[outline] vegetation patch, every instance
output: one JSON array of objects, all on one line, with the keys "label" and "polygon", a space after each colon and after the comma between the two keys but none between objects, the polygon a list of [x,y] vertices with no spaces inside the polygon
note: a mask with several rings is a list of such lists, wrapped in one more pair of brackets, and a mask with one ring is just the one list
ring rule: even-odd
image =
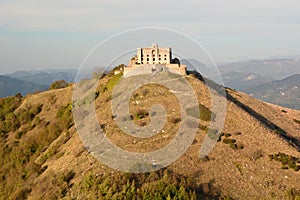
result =
[{"label": "vegetation patch", "polygon": [[[224,144],[227,144],[231,147],[229,148],[236,149],[243,149],[244,147],[244,145],[242,144],[237,144],[237,143],[236,139],[233,139],[231,138],[232,134],[228,133],[222,133],[221,136],[221,139]],[[222,137],[223,137],[225,138],[222,139]]]},{"label": "vegetation patch", "polygon": [[300,158],[299,158],[289,155],[280,152],[276,154],[273,154],[269,155],[270,159],[273,160],[277,161],[282,163],[282,169],[286,169],[290,168],[296,171],[299,171],[300,169]]},{"label": "vegetation patch", "polygon": [[181,175],[167,169],[161,169],[156,171],[139,174],[122,173],[114,174],[96,174],[90,173],[86,174],[82,182],[80,183],[79,190],[90,195],[90,199],[161,199],[165,200],[174,199],[199,199],[200,197],[209,196],[211,185],[205,192],[201,185],[196,185],[192,178]]},{"label": "vegetation patch", "polygon": [[299,124],[300,124],[300,120],[294,119],[293,120],[293,121]]},{"label": "vegetation patch", "polygon": [[70,85],[64,80],[60,80],[53,82],[50,86],[49,88],[50,90],[55,89],[59,89],[68,87]]},{"label": "vegetation patch", "polygon": [[63,106],[59,108],[57,113],[56,117],[59,121],[59,125],[60,124],[62,129],[65,130],[69,128],[72,124],[73,122],[72,109],[72,105],[73,104],[69,103],[65,106]]},{"label": "vegetation patch", "polygon": [[197,112],[196,113],[197,109],[196,107],[191,107],[186,109],[187,116],[188,115],[196,118],[200,117],[201,120],[206,121],[212,121],[210,120],[214,121],[216,116],[215,115],[215,114],[210,111],[207,107],[201,104],[199,104],[199,108],[200,116]]},{"label": "vegetation patch", "polygon": [[112,77],[108,82],[106,86],[107,90],[112,90],[115,86],[115,84],[116,86],[122,77],[122,74],[121,73],[113,76]]},{"label": "vegetation patch", "polygon": [[210,109],[205,106],[201,104],[199,104],[200,118],[201,120],[206,121],[212,121],[210,120],[214,121],[216,116],[215,115],[214,113],[209,110]]}]

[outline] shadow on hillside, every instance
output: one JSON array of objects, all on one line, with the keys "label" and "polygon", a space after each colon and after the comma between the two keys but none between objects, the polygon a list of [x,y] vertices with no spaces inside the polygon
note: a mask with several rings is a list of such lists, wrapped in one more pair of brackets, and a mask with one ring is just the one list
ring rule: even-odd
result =
[{"label": "shadow on hillside", "polygon": [[268,128],[272,130],[283,139],[286,141],[300,152],[300,142],[297,138],[287,135],[287,132],[283,129],[267,119],[267,118],[262,115],[240,101],[234,97],[226,90],[225,90],[223,86],[221,86],[213,81],[205,78],[199,73],[195,72],[191,72],[188,74],[192,74],[201,81],[205,83],[208,87],[216,91],[219,95],[224,96],[230,101],[248,113]]}]

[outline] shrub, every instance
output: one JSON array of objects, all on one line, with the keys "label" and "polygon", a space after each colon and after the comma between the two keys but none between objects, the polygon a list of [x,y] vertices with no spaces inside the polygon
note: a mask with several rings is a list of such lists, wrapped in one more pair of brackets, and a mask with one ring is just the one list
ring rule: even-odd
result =
[{"label": "shrub", "polygon": [[147,117],[148,115],[149,117],[149,113],[144,109],[138,109],[135,114],[136,119],[142,119]]},{"label": "shrub", "polygon": [[202,130],[206,132],[208,131],[208,127],[201,124],[200,123],[198,127],[201,131]]},{"label": "shrub", "polygon": [[63,181],[67,182],[68,183],[73,179],[76,173],[72,170],[70,171],[63,177]]},{"label": "shrub", "polygon": [[0,120],[4,120],[6,114],[14,112],[19,106],[21,104],[22,98],[18,96],[14,96],[16,97],[9,97],[0,99]]},{"label": "shrub", "polygon": [[180,122],[181,121],[181,117],[172,117],[171,119],[171,123],[176,124]]},{"label": "shrub", "polygon": [[57,113],[56,117],[59,121],[60,126],[61,124],[61,129],[64,130],[68,129],[72,123],[73,122],[72,109],[72,105],[73,104],[69,103],[65,106],[63,106],[59,108]]},{"label": "shrub", "polygon": [[295,122],[299,124],[300,124],[300,120],[294,119],[293,118],[294,122]]},{"label": "shrub", "polygon": [[64,80],[57,80],[59,81],[55,81],[50,85],[49,89],[51,90],[54,89],[58,89],[67,87],[69,84]]},{"label": "shrub", "polygon": [[270,159],[270,160],[274,160],[282,163],[283,166],[281,167],[284,169],[290,168],[296,171],[298,171],[300,170],[300,166],[298,165],[297,164],[298,160],[299,159],[293,156],[289,155],[279,152],[279,153],[271,155],[269,155]]},{"label": "shrub", "polygon": [[199,104],[200,118],[201,120],[205,121],[209,121],[213,120],[211,121],[215,120],[215,114],[210,111],[207,107],[201,104]]},{"label": "shrub", "polygon": [[237,141],[234,139],[226,138],[222,140],[223,143],[228,144],[233,144]]},{"label": "shrub", "polygon": [[114,75],[108,82],[106,86],[107,90],[112,90],[115,86],[115,84],[116,86],[122,77],[122,74],[116,74],[118,75]]}]

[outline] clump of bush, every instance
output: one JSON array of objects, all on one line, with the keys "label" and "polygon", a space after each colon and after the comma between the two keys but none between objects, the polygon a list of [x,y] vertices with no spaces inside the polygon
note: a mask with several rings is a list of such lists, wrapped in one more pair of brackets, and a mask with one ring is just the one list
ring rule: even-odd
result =
[{"label": "clump of bush", "polygon": [[72,106],[73,107],[71,103],[69,103],[65,106],[63,106],[59,108],[57,113],[56,117],[59,121],[59,125],[60,124],[62,129],[65,130],[69,128],[73,122],[72,110]]},{"label": "clump of bush", "polygon": [[69,84],[64,80],[57,80],[59,81],[54,81],[50,86],[49,88],[50,90],[55,89],[59,89],[63,88],[68,87]]},{"label": "clump of bush", "polygon": [[214,121],[216,116],[215,115],[214,113],[209,110],[210,109],[205,106],[201,104],[199,104],[200,118],[201,120],[206,121],[212,121],[210,120]]},{"label": "clump of bush", "polygon": [[295,200],[299,200],[300,198],[300,190],[298,190],[294,188],[291,189],[287,192],[286,193],[287,199]]},{"label": "clump of bush", "polygon": [[293,120],[293,121],[299,124],[300,124],[300,120],[294,119]]},{"label": "clump of bush", "polygon": [[42,106],[44,105],[40,104],[39,105],[35,105],[31,107],[28,109],[24,109],[20,110],[20,112],[18,114],[18,119],[21,125],[27,124],[28,123],[32,121],[35,117],[37,115],[42,111]]},{"label": "clump of bush", "polygon": [[175,117],[175,116],[171,118],[171,123],[176,124],[180,122],[181,121],[181,117]]},{"label": "clump of bush", "polygon": [[113,76],[112,77],[111,79],[110,79],[105,87],[106,88],[108,89],[106,90],[112,90],[115,86],[115,84],[116,86],[122,77],[122,74],[121,73]]},{"label": "clump of bush", "polygon": [[144,109],[138,109],[135,114],[135,118],[137,119],[141,119],[145,118],[149,116],[149,112],[148,112]]},{"label": "clump of bush", "polygon": [[0,136],[2,137],[6,137],[8,132],[17,130],[19,128],[20,124],[18,120],[16,114],[15,116],[14,112],[20,105],[22,101],[22,97],[21,95],[17,95],[13,97],[9,97],[0,99]]},{"label": "clump of bush", "polygon": [[147,173],[139,174],[119,173],[121,174],[99,174],[95,175],[91,173],[86,174],[83,180],[80,185],[80,191],[91,194],[91,199],[197,199],[197,196],[204,196],[204,192],[200,188],[196,189],[197,187],[195,183],[192,179],[176,173],[170,170],[164,169],[159,170]]},{"label": "clump of bush", "polygon": [[201,130],[205,131],[206,133],[208,131],[208,127],[204,125],[200,124],[199,124],[198,128]]},{"label": "clump of bush", "polygon": [[206,121],[211,121],[215,120],[215,114],[210,111],[207,107],[201,104],[199,104],[199,112],[201,113],[197,113],[197,108],[195,107],[191,107],[186,109],[187,116],[188,115],[196,118],[200,117],[201,120]]},{"label": "clump of bush", "polygon": [[231,147],[229,148],[236,149],[243,149],[244,147],[244,145],[242,144],[237,144],[235,139],[231,139],[230,136],[231,138],[231,134],[229,133],[223,133],[222,132],[221,137],[226,137],[224,138],[223,138],[222,142],[225,144],[227,144]]},{"label": "clump of bush", "polygon": [[282,163],[282,168],[285,169],[291,168],[292,169],[296,171],[299,171],[300,169],[300,165],[296,163],[300,163],[300,158],[296,158],[296,157],[279,152],[280,153],[274,154],[270,154],[269,157],[272,160],[274,160]]}]

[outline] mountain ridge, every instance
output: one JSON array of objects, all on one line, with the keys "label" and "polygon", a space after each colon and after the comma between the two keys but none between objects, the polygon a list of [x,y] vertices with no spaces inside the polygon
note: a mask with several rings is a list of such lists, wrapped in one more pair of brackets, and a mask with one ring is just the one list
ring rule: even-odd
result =
[{"label": "mountain ridge", "polygon": [[26,95],[29,93],[33,93],[34,92],[47,90],[49,87],[45,85],[43,85],[32,83],[28,81],[24,81],[6,76],[2,75],[0,75],[0,98],[16,95],[18,93],[19,93],[25,96]]}]

